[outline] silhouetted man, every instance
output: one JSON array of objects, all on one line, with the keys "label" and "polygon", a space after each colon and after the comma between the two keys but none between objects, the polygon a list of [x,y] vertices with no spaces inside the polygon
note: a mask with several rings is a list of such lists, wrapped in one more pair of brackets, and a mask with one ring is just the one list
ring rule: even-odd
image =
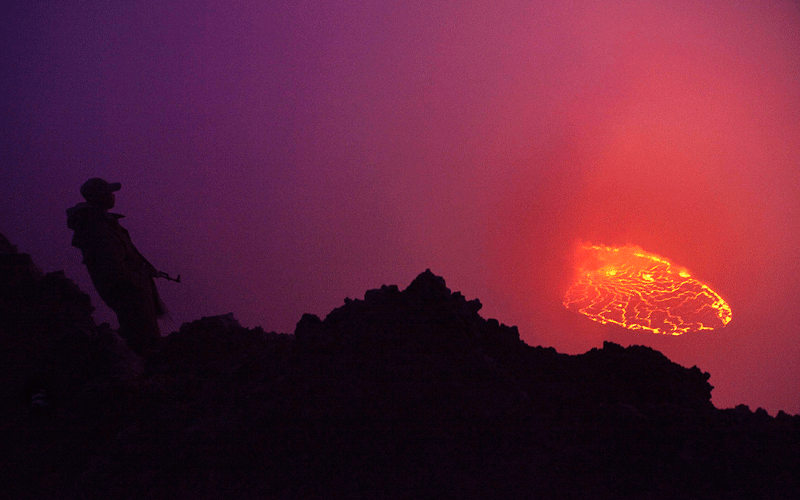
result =
[{"label": "silhouetted man", "polygon": [[67,210],[67,226],[75,232],[71,244],[82,251],[84,263],[101,299],[116,313],[119,323],[119,334],[137,355],[147,354],[155,345],[161,336],[157,318],[163,316],[165,311],[158,294],[154,279],[158,272],[142,255],[133,244],[127,230],[117,222],[123,215],[108,212],[115,204],[115,192],[121,189],[121,183],[111,183],[99,178],[91,178],[82,185],[80,191],[86,201]]}]

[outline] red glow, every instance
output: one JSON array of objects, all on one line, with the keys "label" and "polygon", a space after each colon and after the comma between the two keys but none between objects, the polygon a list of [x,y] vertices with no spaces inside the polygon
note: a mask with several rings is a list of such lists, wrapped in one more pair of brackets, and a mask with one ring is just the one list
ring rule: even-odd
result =
[{"label": "red glow", "polygon": [[[0,231],[46,271],[62,270],[93,298],[97,322],[117,320],[100,300],[71,242],[62,211],[81,200],[77,188],[90,176],[122,182],[116,205],[137,246],[158,268],[182,277],[182,284],[158,283],[174,321],[161,326],[165,333],[202,316],[232,312],[243,325],[291,333],[304,312],[323,316],[349,298],[382,284],[406,285],[426,267],[446,278],[449,287],[482,302],[481,314],[517,326],[524,341],[577,355],[608,341],[646,343],[676,362],[712,373],[714,404],[800,412],[800,281],[800,57],[800,4],[786,0],[619,2],[420,1],[400,2],[240,1],[115,2],[88,0],[75,9],[70,2],[18,2],[2,16],[3,139],[0,143]],[[736,309],[736,319],[723,329],[675,337],[606,326],[563,308],[564,292],[574,283],[573,244],[577,239],[619,245],[632,241],[689,268]]]},{"label": "red glow", "polygon": [[723,299],[706,285],[691,276],[688,270],[675,265],[666,259],[635,246],[613,247],[598,245],[581,245],[576,252],[576,280],[568,290],[564,299],[564,306],[603,324],[612,323],[634,330],[647,330],[655,333],[677,335],[692,331],[709,330],[725,326],[732,318],[731,309]]}]

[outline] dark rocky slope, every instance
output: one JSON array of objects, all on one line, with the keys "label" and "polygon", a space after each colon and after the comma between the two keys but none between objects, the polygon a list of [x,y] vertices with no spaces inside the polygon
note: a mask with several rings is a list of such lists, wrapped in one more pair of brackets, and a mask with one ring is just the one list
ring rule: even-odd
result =
[{"label": "dark rocky slope", "polygon": [[204,318],[187,324],[164,339],[156,355],[144,360],[133,355],[107,324],[95,325],[88,296],[60,272],[45,274],[6,240],[0,237],[0,389],[1,404],[0,487],[4,498],[193,498],[800,498],[800,416],[750,411],[745,405],[728,411],[713,408],[708,375],[697,368],[685,369],[651,348],[610,344],[575,357],[522,343],[516,329],[479,316],[480,303],[448,290],[443,279],[426,270],[401,292],[395,285],[368,291],[363,300],[348,300],[324,319],[304,314],[292,336],[242,328],[231,315]]}]

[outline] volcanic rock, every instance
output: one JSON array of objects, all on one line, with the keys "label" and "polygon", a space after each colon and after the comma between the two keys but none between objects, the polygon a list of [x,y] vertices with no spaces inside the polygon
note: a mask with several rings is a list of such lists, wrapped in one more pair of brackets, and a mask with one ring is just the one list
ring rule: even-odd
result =
[{"label": "volcanic rock", "polygon": [[777,418],[744,406],[722,411],[712,406],[709,375],[696,367],[683,368],[649,347],[612,344],[573,357],[523,343],[516,328],[478,315],[481,304],[447,288],[445,280],[426,269],[404,291],[393,285],[367,291],[362,299],[348,299],[324,318],[303,314],[293,335],[242,327],[231,314],[201,318],[163,338],[155,352],[145,360],[135,356],[107,324],[95,325],[88,296],[60,272],[43,274],[27,256],[0,237],[0,346],[2,350],[2,432],[5,442],[0,453],[4,498],[102,499],[187,498],[800,498],[800,417],[780,412]]}]

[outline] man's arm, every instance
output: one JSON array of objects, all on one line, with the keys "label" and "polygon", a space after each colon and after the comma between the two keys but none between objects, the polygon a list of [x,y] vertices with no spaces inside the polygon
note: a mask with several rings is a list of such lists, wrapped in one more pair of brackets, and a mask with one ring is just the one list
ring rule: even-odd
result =
[{"label": "man's arm", "polygon": [[87,229],[85,248],[87,264],[91,266],[93,271],[109,278],[114,278],[129,282],[135,282],[135,271],[126,260],[126,253],[124,243],[109,224],[99,221]]}]

